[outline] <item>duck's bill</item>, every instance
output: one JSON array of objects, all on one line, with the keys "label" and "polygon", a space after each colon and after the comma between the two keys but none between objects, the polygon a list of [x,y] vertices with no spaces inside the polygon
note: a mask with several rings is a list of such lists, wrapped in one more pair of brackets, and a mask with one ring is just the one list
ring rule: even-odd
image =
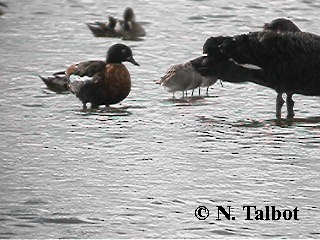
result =
[{"label": "duck's bill", "polygon": [[132,56],[130,57],[129,58],[128,56],[127,61],[132,63],[133,64],[137,66],[140,66],[135,60]]}]

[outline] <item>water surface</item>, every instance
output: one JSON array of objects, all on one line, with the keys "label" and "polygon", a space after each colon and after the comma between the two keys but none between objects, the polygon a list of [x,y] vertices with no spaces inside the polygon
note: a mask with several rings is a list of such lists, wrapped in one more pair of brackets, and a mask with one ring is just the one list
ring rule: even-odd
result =
[{"label": "water surface", "polygon": [[[0,237],[8,238],[228,238],[252,237],[257,238],[319,238],[320,161],[319,157],[320,129],[319,98],[295,95],[296,120],[292,121],[275,121],[275,91],[252,84],[217,84],[210,89],[209,96],[194,97],[180,99],[181,93],[176,93],[177,100],[172,100],[172,95],[154,83],[172,64],[181,63],[200,55],[206,37],[223,34],[236,34],[260,29],[264,23],[276,17],[291,17],[302,29],[319,34],[319,4],[313,1],[233,1],[142,1],[104,1],[82,0],[42,1],[38,0],[9,1],[6,14],[0,17],[0,113],[1,136],[0,141]],[[80,100],[70,94],[57,94],[47,90],[37,75],[61,70],[72,63],[93,59],[104,59],[108,47],[117,42],[123,42],[131,47],[140,67],[126,64],[132,76],[133,87],[128,99],[110,109],[82,112]],[[109,15],[120,17],[126,6],[133,6],[139,21],[143,22],[147,32],[145,40],[136,42],[105,38],[94,38],[84,23],[104,19]],[[299,221],[246,221],[242,205],[255,205],[261,208],[266,205],[274,205],[281,209],[299,208]],[[214,213],[216,205],[231,206],[236,221],[217,221]],[[199,205],[204,205],[211,210],[211,216],[200,222],[193,213]]]}]

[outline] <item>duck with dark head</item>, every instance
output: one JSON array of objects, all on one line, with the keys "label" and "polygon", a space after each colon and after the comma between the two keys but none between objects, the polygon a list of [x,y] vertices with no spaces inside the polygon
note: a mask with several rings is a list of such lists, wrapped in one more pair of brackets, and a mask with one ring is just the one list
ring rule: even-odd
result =
[{"label": "duck with dark head", "polygon": [[107,53],[106,61],[92,61],[82,62],[70,66],[66,72],[68,78],[71,79],[74,74],[81,77],[91,77],[91,79],[80,81],[78,80],[74,81],[70,81],[69,85],[70,91],[76,95],[80,99],[83,104],[83,108],[85,109],[87,103],[91,103],[91,108],[97,108],[101,105],[110,106],[108,105],[119,103],[127,97],[131,89],[131,80],[129,72],[125,65],[121,62],[130,62],[135,65],[140,66],[133,57],[131,49],[127,46],[123,44],[115,44],[110,47]]}]

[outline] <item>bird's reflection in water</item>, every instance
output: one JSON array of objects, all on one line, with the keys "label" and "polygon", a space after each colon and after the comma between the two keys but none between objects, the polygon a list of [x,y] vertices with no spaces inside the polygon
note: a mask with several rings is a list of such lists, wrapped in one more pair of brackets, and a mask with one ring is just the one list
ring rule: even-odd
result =
[{"label": "bird's reflection in water", "polygon": [[131,108],[134,108],[134,106],[128,106],[112,107],[108,106],[110,107],[91,108],[83,109],[83,108],[78,110],[77,112],[82,115],[87,116],[93,115],[104,116],[128,116],[132,115],[132,112],[128,110]]},{"label": "bird's reflection in water", "polygon": [[247,128],[254,127],[252,128],[259,127],[276,126],[280,127],[284,127],[297,126],[304,125],[313,124],[313,128],[317,126],[314,124],[320,124],[320,116],[313,116],[315,117],[299,118],[286,118],[276,119],[258,120],[251,120],[249,119],[245,120],[241,120],[232,124],[235,127],[249,127]]}]

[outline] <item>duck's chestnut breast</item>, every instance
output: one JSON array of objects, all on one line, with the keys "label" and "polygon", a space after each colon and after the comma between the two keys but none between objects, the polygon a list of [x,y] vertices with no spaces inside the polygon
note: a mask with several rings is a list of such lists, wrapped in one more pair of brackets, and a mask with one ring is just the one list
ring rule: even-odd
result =
[{"label": "duck's chestnut breast", "polygon": [[106,66],[105,73],[105,77],[103,83],[107,95],[110,99],[110,102],[119,102],[126,98],[130,92],[131,88],[131,80],[129,72],[125,65],[121,64],[107,64]]}]

